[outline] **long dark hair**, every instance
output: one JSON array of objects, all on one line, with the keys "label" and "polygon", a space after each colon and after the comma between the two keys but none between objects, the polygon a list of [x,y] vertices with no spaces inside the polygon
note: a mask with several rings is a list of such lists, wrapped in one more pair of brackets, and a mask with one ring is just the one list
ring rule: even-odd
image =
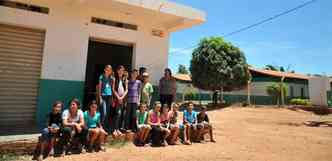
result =
[{"label": "long dark hair", "polygon": [[172,76],[172,72],[170,68],[167,68],[163,71],[165,72],[169,72],[171,78]]},{"label": "long dark hair", "polygon": [[63,109],[64,106],[62,101],[55,101],[52,106],[52,108],[56,107],[59,103]]},{"label": "long dark hair", "polygon": [[121,78],[119,77],[118,72],[120,69],[124,69],[126,68],[122,65],[121,65],[117,67],[115,74],[115,88],[116,92],[118,89],[120,78],[122,81],[124,89],[126,89],[125,81],[123,76],[123,74]]},{"label": "long dark hair", "polygon": [[92,100],[88,105],[88,109],[86,109],[90,112],[91,112],[91,108],[89,108],[93,105],[96,105],[98,109],[98,105],[96,100]]},{"label": "long dark hair", "polygon": [[69,103],[69,107],[70,107],[72,102],[74,102],[78,107],[79,110],[80,108],[80,104],[81,106],[79,99],[75,98],[73,98]]}]

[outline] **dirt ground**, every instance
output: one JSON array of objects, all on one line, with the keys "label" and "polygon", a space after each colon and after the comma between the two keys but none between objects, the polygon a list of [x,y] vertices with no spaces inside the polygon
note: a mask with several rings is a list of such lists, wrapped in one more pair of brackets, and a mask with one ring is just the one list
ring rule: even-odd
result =
[{"label": "dirt ground", "polygon": [[215,129],[214,132],[218,143],[212,143],[208,142],[200,144],[186,145],[180,145],[156,148],[152,147],[136,147],[131,144],[126,145],[120,148],[110,148],[104,152],[66,156],[63,158],[48,158],[47,161],[55,161],[59,160],[66,161],[154,161],[226,161],[332,161],[332,128],[326,127],[308,127],[303,125],[302,122],[318,118],[310,113],[302,111],[293,111],[286,109],[260,108],[238,108],[234,107],[220,110],[210,111],[210,116]]}]

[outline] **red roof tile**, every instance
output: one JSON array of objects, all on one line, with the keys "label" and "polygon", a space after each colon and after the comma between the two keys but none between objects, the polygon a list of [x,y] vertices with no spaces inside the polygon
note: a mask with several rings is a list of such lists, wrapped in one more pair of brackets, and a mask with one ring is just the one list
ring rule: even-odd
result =
[{"label": "red roof tile", "polygon": [[251,68],[250,66],[249,70],[252,71],[263,74],[276,77],[281,77],[285,76],[285,78],[304,79],[307,80],[311,77],[301,74],[294,73],[284,72],[276,71],[261,69]]}]

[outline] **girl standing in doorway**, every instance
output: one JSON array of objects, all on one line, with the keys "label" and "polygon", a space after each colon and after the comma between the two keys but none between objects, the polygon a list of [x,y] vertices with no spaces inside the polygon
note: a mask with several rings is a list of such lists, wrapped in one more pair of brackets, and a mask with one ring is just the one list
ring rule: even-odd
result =
[{"label": "girl standing in doorway", "polygon": [[123,127],[124,110],[125,104],[125,99],[127,95],[128,91],[128,82],[126,78],[124,76],[125,67],[121,65],[117,68],[115,75],[115,82],[113,87],[114,99],[115,105],[113,109],[112,107],[112,112],[111,116],[112,122],[111,120],[112,128],[112,134],[115,136],[123,135],[122,134],[119,129]]},{"label": "girl standing in doorway", "polygon": [[100,111],[101,117],[101,123],[105,128],[105,130],[109,131],[110,129],[109,121],[110,117],[110,112],[112,104],[112,91],[114,84],[114,79],[112,75],[112,66],[110,65],[106,65],[104,69],[104,74],[99,77],[98,92],[98,97],[100,101],[101,105]]}]

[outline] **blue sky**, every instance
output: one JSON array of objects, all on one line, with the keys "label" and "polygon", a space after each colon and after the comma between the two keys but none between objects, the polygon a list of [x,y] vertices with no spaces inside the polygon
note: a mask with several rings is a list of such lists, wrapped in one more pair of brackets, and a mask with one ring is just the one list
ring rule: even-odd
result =
[{"label": "blue sky", "polygon": [[[263,67],[268,64],[287,67],[299,73],[323,74],[332,75],[332,0],[319,0],[303,8],[246,31],[225,38],[225,40],[230,42],[239,47],[245,53],[248,63],[259,68]],[[252,24],[296,6],[308,1],[309,0],[211,0],[171,0],[171,1],[191,6],[204,11],[207,13],[207,21],[203,24],[192,28],[179,31],[171,34],[170,47],[170,52],[197,44],[201,38],[208,36],[219,36]],[[169,65],[173,70],[177,70],[177,67],[180,63],[189,67],[192,49],[188,49],[177,53],[169,54]]]}]

